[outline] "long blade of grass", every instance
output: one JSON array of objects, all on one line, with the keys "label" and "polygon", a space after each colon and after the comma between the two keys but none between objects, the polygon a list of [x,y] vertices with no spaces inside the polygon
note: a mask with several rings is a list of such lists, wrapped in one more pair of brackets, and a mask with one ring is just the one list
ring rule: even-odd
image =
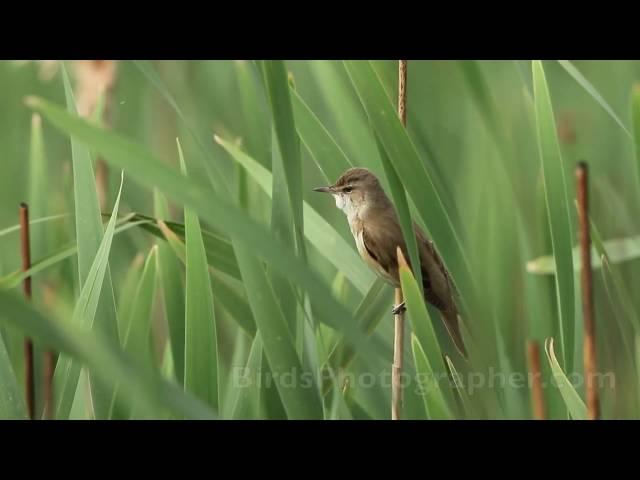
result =
[{"label": "long blade of grass", "polygon": [[598,103],[621,128],[629,138],[633,138],[631,133],[620,119],[615,113],[611,107],[595,88],[569,60],[558,60],[558,62],[573,79]]},{"label": "long blade of grass", "polygon": [[[51,207],[48,202],[50,181],[48,176],[48,172],[43,140],[41,116],[35,114],[32,118],[32,124],[30,145],[29,194],[29,206],[30,216],[37,218],[45,217],[49,213]],[[48,244],[49,230],[45,230],[39,235],[34,235],[31,241],[31,253],[32,257],[38,258],[42,257]]]},{"label": "long blade of grass", "polygon": [[[72,139],[72,156],[74,183],[75,217],[76,221],[76,236],[78,247],[78,271],[81,288],[84,285],[93,260],[99,248],[104,231],[103,230],[92,160],[89,150],[84,144]],[[117,317],[110,271],[107,264],[105,278],[104,291],[95,314],[95,328],[101,329],[114,340],[118,340]],[[90,377],[93,407],[97,418],[106,418],[110,392],[100,391],[100,387],[95,387]],[[68,113],[76,114],[75,100],[66,71],[63,64],[62,69]]]},{"label": "long blade of grass", "polygon": [[[80,294],[73,313],[73,323],[77,324],[81,321],[87,321],[89,327],[93,328],[102,295],[108,265],[108,261],[115,228],[124,178],[122,176],[119,192],[113,208],[113,214],[108,224],[93,262],[82,286]],[[64,419],[69,417],[74,397],[76,393],[81,366],[71,358],[62,356],[59,360],[54,373],[55,397],[55,418]],[[103,413],[94,411],[96,416]]]},{"label": "long blade of grass", "polygon": [[[186,247],[186,288],[184,335],[185,340],[184,353],[185,357],[184,366],[185,389],[190,390],[197,396],[217,409],[219,405],[218,368],[218,354],[216,324],[212,291],[205,250],[200,227],[200,222],[196,213],[186,207],[184,211],[185,221]],[[179,140],[177,146],[183,175],[187,175],[187,169]]]},{"label": "long blade of grass", "polygon": [[247,362],[242,373],[236,372],[232,372],[232,381],[238,392],[235,404],[232,410],[232,419],[258,419],[261,417],[260,412],[260,390],[259,386],[260,376],[262,372],[261,363],[263,349],[260,335],[258,332],[253,340]]},{"label": "long blade of grass", "polygon": [[[290,196],[287,194],[288,188],[284,162],[274,129],[272,137],[272,185],[271,228],[275,237],[290,248],[292,252],[296,252],[295,222]],[[271,273],[270,278],[273,287],[274,293],[279,303],[291,331],[296,335],[296,306],[295,293],[289,281],[284,277]]]},{"label": "long blade of grass", "polygon": [[[184,386],[184,353],[185,343],[184,292],[183,275],[180,269],[179,262],[168,243],[163,242],[158,245],[158,257],[159,279],[162,290],[165,315],[169,332],[169,343],[173,360],[173,370],[179,383]],[[169,210],[166,198],[156,189],[154,193],[154,212],[157,218],[169,219]]]},{"label": "long blade of grass", "polygon": [[403,292],[412,329],[422,348],[432,369],[438,374],[442,374],[446,372],[443,356],[436,334],[423,297],[422,290],[419,286],[409,267],[401,255],[400,269],[399,273]]},{"label": "long blade of grass", "polygon": [[574,273],[571,249],[573,244],[565,173],[556,132],[556,127],[551,100],[541,61],[533,61],[533,76],[536,123],[539,151],[543,171],[546,203],[551,237],[557,272],[555,279],[556,295],[558,306],[560,339],[563,362],[567,371],[572,371],[572,365],[574,334]]},{"label": "long blade of grass", "polygon": [[447,406],[440,387],[441,376],[434,372],[416,336],[411,333],[411,346],[418,377],[417,381],[420,388],[420,393],[424,400],[426,412],[429,419],[445,420],[454,418]]},{"label": "long blade of grass", "polygon": [[559,364],[555,354],[553,338],[550,338],[545,341],[545,351],[551,367],[552,368],[554,383],[559,390],[566,405],[573,419],[578,420],[585,420],[587,416],[586,406],[569,380]]},{"label": "long blade of grass", "polygon": [[251,156],[256,159],[263,165],[270,165],[270,149],[269,126],[268,116],[260,114],[267,109],[266,100],[262,95],[264,91],[261,87],[258,77],[259,71],[249,62],[240,60],[234,62],[235,71],[239,89],[241,94],[239,98],[243,120],[246,127],[246,138],[243,138],[243,142]]},{"label": "long blade of grass", "polygon": [[[398,247],[399,273],[402,290],[407,308],[411,329],[418,341],[428,363],[420,365],[423,369],[428,368],[436,379],[446,378],[447,371],[445,366],[443,353],[425,302],[422,289],[418,284],[399,248]],[[438,388],[448,404],[453,405],[453,393],[450,388],[442,390],[439,384],[432,388]],[[441,410],[435,405],[430,404],[430,414]]]},{"label": "long blade of grass", "polygon": [[[302,259],[306,259],[306,248],[304,238],[303,198],[302,193],[302,172],[300,143],[296,129],[291,103],[287,73],[284,61],[261,61],[267,95],[271,112],[273,133],[272,138],[272,197],[271,226],[275,236],[286,244],[290,244],[292,248]],[[302,336],[303,328],[303,317],[297,314],[296,297],[300,298],[300,294],[287,278],[276,274],[271,276],[271,281],[277,299],[294,335],[297,350],[301,355],[303,348]]]},{"label": "long blade of grass", "polygon": [[[289,203],[293,219],[293,230],[297,248],[304,259],[304,243],[302,181],[302,175],[299,139],[296,130],[290,96],[286,69],[283,61],[264,61],[262,64],[265,75],[267,94],[271,108],[273,124],[281,158],[282,176],[281,180],[274,175],[274,187],[282,186],[288,194]],[[280,180],[285,181],[281,185]]]}]

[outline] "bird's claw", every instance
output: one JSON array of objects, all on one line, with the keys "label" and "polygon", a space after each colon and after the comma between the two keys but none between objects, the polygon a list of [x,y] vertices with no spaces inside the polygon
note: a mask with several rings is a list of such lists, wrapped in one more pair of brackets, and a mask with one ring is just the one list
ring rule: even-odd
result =
[{"label": "bird's claw", "polygon": [[406,311],[405,301],[393,307],[392,312],[392,313],[394,316],[404,312]]}]

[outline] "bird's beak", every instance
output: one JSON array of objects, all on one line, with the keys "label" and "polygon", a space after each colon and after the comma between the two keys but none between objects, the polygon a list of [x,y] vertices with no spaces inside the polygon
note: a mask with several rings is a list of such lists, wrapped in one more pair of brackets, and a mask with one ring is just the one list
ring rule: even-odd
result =
[{"label": "bird's beak", "polygon": [[322,187],[318,187],[313,189],[313,191],[327,193],[332,193],[332,188],[328,186],[324,186]]}]

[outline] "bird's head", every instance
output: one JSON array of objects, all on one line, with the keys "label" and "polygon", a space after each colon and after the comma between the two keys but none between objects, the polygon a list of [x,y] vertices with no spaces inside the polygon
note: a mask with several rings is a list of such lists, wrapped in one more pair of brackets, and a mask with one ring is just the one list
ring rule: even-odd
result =
[{"label": "bird's head", "polygon": [[386,200],[386,196],[376,176],[366,168],[350,168],[332,185],[315,188],[314,191],[328,193],[334,196],[336,202],[336,206],[345,212],[348,216],[355,213],[361,213],[368,208],[382,200]]}]

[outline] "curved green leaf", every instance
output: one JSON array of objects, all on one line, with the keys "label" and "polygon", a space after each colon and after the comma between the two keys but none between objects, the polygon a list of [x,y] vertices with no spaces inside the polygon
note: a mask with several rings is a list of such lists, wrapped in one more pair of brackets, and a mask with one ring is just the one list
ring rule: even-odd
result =
[{"label": "curved green leaf", "polygon": [[246,365],[240,373],[234,369],[231,373],[233,385],[238,391],[231,415],[233,419],[260,419],[260,393],[259,382],[262,369],[262,361],[261,363],[263,348],[259,332],[257,333],[253,340]]},{"label": "curved green leaf", "polygon": [[[103,286],[108,266],[108,260],[113,239],[124,178],[122,176],[119,192],[113,210],[113,214],[108,224],[94,260],[86,277],[73,313],[72,323],[77,325],[81,321],[88,322],[89,327],[93,328],[100,299],[102,298]],[[70,414],[78,383],[81,366],[70,358],[64,356],[59,359],[54,373],[55,397],[55,418],[62,419],[67,419]],[[95,412],[97,417],[105,412]]]},{"label": "curved green leaf", "polygon": [[[169,332],[169,343],[172,361],[171,366],[176,378],[180,384],[184,385],[185,316],[183,275],[180,266],[179,261],[173,253],[171,245],[163,242],[158,245],[158,255],[159,281],[162,289],[165,315]],[[162,194],[156,189],[154,193],[154,211],[157,218],[169,218],[168,203]]]},{"label": "curved green leaf", "polygon": [[587,411],[586,406],[567,377],[559,364],[555,354],[554,347],[553,338],[548,338],[545,342],[545,351],[553,373],[554,383],[559,390],[566,405],[573,419],[578,420],[585,420],[587,417]]},{"label": "curved green leaf", "polygon": [[409,318],[412,329],[422,348],[432,369],[439,374],[446,372],[441,348],[439,343],[429,314],[426,305],[423,294],[406,262],[400,261],[400,275],[401,285],[405,300]]},{"label": "curved green leaf", "polygon": [[[191,209],[185,208],[184,212],[185,220],[186,248],[186,286],[184,333],[185,342],[184,351],[185,359],[184,386],[197,396],[210,404],[217,409],[219,404],[218,367],[218,354],[216,324],[211,284],[198,216]],[[181,167],[183,174],[187,176],[187,169],[179,140],[177,144]]]},{"label": "curved green leaf", "polygon": [[550,230],[557,273],[555,277],[556,293],[559,315],[560,342],[565,365],[571,372],[574,334],[574,273],[571,249],[573,243],[566,181],[564,167],[556,133],[556,127],[551,100],[541,61],[534,61],[532,66],[533,72],[534,96],[538,144],[544,179],[545,195]]},{"label": "curved green leaf", "polygon": [[420,393],[424,400],[426,412],[429,419],[437,419],[441,420],[452,419],[452,415],[447,406],[440,387],[440,382],[443,378],[434,372],[416,336],[412,332],[411,337],[411,345],[418,378],[417,380],[420,387]]}]

